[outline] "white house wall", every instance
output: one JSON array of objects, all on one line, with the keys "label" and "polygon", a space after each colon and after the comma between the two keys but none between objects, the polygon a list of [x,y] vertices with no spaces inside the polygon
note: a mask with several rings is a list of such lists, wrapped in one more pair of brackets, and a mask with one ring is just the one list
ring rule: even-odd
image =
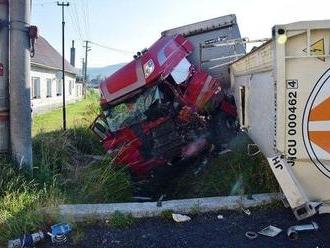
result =
[{"label": "white house wall", "polygon": [[[57,96],[56,79],[55,75],[57,71],[56,70],[46,69],[38,67],[31,65],[31,76],[30,80],[31,84],[31,99],[33,114],[36,114],[49,111],[55,108],[62,107],[63,95]],[[66,73],[65,76],[65,86],[66,100],[66,104],[74,103],[82,98],[82,84],[76,82],[76,78],[74,74]],[[40,78],[40,98],[33,98],[32,91],[32,78]],[[51,79],[51,93],[52,93],[51,97],[47,97],[47,79]],[[69,82],[73,80],[73,85],[72,94],[69,94]]]}]

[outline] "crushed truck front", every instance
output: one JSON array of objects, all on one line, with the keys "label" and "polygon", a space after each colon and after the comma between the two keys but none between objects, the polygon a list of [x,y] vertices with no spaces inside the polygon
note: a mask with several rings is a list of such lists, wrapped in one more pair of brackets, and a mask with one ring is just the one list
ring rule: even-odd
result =
[{"label": "crushed truck front", "polygon": [[178,35],[162,37],[148,49],[138,54],[135,59],[100,84],[102,113],[93,124],[92,128],[102,141],[103,145],[108,152],[113,155],[117,164],[127,165],[138,175],[144,174],[156,167],[172,163],[190,156],[194,156],[209,146],[208,136],[210,135],[207,129],[208,121],[206,117],[219,108],[221,102],[224,101],[219,82],[193,64],[186,58],[193,50],[191,43],[179,33]]}]

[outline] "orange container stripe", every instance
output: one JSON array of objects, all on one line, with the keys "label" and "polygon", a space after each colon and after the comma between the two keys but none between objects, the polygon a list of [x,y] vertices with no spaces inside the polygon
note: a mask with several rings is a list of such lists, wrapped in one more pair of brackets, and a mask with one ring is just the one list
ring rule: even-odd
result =
[{"label": "orange container stripe", "polygon": [[310,140],[318,146],[329,153],[330,153],[330,131],[310,131],[309,134]]},{"label": "orange container stripe", "polygon": [[330,97],[327,98],[327,99],[312,109],[309,119],[311,121],[321,121],[330,120]]}]

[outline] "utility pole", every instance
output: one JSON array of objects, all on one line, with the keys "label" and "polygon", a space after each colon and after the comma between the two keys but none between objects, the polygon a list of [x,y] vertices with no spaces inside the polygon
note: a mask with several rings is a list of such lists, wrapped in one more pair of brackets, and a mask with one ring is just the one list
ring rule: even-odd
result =
[{"label": "utility pole", "polygon": [[8,0],[2,0],[0,3],[0,35],[1,39],[0,44],[0,138],[0,151],[1,153],[9,151],[9,86],[8,77],[9,69],[8,71],[9,57],[8,59],[9,53],[9,5]]},{"label": "utility pole", "polygon": [[10,81],[9,87],[10,97],[10,132],[11,150],[13,158],[20,166],[32,170],[32,149],[31,126],[31,115],[30,78],[30,39],[28,33],[28,29],[30,25],[31,12],[30,5],[31,1],[10,1],[9,11],[10,19],[10,61],[9,59],[10,69],[9,75]]},{"label": "utility pole", "polygon": [[86,95],[87,79],[87,64],[88,52],[91,51],[91,47],[88,46],[90,45],[88,45],[90,41],[85,40],[87,41],[85,41],[85,46],[83,46],[85,49],[85,57],[84,66],[85,64],[84,69],[84,96],[86,99]]},{"label": "utility pole", "polygon": [[63,95],[63,130],[66,130],[66,117],[65,92],[65,38],[64,34],[65,34],[64,30],[65,28],[64,11],[64,7],[68,7],[69,6],[69,2],[65,3],[63,2],[61,3],[57,2],[57,6],[61,6],[62,8],[62,81],[63,87],[62,85]]}]

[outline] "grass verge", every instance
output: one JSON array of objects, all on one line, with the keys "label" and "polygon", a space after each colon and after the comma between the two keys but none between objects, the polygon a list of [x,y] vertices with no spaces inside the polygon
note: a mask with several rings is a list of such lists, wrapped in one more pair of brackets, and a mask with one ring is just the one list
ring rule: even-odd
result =
[{"label": "grass verge", "polygon": [[47,228],[58,221],[56,212],[46,211],[63,203],[100,203],[128,201],[131,197],[131,185],[129,175],[124,167],[119,168],[113,165],[112,159],[106,156],[104,151],[98,140],[88,127],[99,112],[98,95],[92,92],[86,99],[78,103],[68,106],[68,128],[65,132],[61,128],[61,110],[56,110],[33,118],[33,149],[34,167],[32,175],[16,168],[13,163],[7,158],[1,156],[0,161],[0,247],[5,247],[7,241],[25,234]]}]

